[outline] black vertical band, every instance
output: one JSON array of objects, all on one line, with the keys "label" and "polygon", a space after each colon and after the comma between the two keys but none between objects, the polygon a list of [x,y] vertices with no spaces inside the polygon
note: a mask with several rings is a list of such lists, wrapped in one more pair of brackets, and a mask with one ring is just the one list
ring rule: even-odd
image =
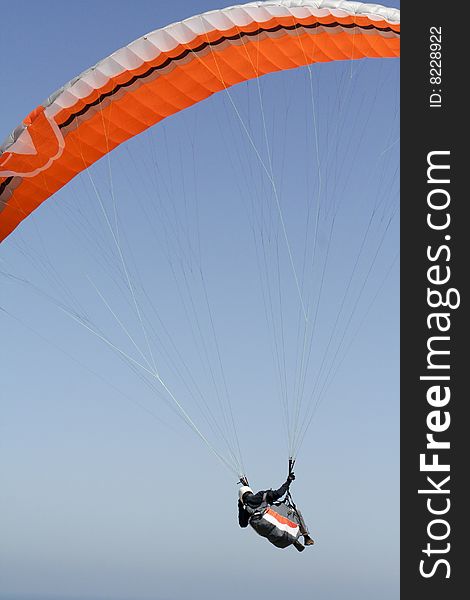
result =
[{"label": "black vertical band", "polygon": [[466,407],[470,400],[464,382],[469,345],[467,338],[466,304],[467,294],[464,288],[470,272],[470,232],[468,222],[469,191],[464,189],[463,182],[470,170],[464,163],[469,153],[464,147],[465,131],[469,129],[464,91],[467,87],[468,72],[466,47],[469,36],[465,31],[466,5],[429,0],[425,2],[404,2],[401,11],[401,115],[401,398],[401,599],[448,600],[466,595],[467,552],[466,523],[462,510],[470,504],[464,489],[470,481],[470,425],[466,418]]}]

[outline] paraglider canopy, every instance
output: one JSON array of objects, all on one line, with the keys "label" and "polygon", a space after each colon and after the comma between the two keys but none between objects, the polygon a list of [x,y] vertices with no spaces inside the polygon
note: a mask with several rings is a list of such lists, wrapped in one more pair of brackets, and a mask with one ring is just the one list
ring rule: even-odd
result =
[{"label": "paraglider canopy", "polygon": [[0,241],[10,234],[32,211],[79,173],[125,141],[165,118],[233,85],[274,71],[290,69],[317,62],[358,59],[365,57],[397,57],[399,53],[399,11],[377,5],[339,0],[276,0],[248,4],[208,12],[152,32],[122,48],[67,83],[31,112],[0,147]]},{"label": "paraglider canopy", "polygon": [[[266,310],[268,325],[274,332],[281,396],[287,424],[289,455],[295,457],[317,406],[312,402],[302,405],[322,292],[338,206],[321,207],[322,195],[328,195],[322,187],[321,155],[310,64],[351,62],[364,58],[391,58],[399,56],[400,26],[398,10],[375,5],[337,0],[269,0],[211,11],[151,32],[111,54],[61,87],[31,112],[0,147],[0,242],[8,237],[43,202],[85,170],[104,218],[106,232],[112,247],[106,258],[116,259],[112,276],[116,276],[137,321],[137,327],[143,335],[143,349],[99,289],[95,290],[138,354],[136,359],[80,313],[65,307],[68,314],[120,355],[132,367],[161,387],[165,396],[191,428],[240,479],[241,484],[248,485],[229,402],[222,407],[223,427],[209,418],[217,433],[228,434],[229,457],[215,450],[208,437],[155,365],[151,340],[147,328],[152,321],[141,307],[149,300],[145,289],[139,291],[121,243],[138,208],[132,196],[126,199],[126,216],[120,224],[112,184],[110,194],[113,204],[111,221],[88,168],[105,156],[110,166],[111,151],[150,127],[219,92],[231,103],[255,162],[269,189],[273,214],[259,218],[262,252],[266,252],[265,240],[283,240],[287,264],[300,309],[296,347],[295,385],[287,386],[285,344],[279,251],[275,248],[277,262],[270,263],[272,256],[264,255],[266,271],[260,278],[269,289],[275,272],[279,309]],[[317,186],[308,190],[302,277],[298,268],[302,249],[293,252],[275,180],[259,81],[260,76],[305,66],[310,90]],[[343,349],[344,334],[340,324],[349,327],[351,317],[343,311],[370,230],[371,217],[362,241],[329,337],[309,400],[320,398],[331,380]],[[230,87],[254,79],[257,87],[267,160],[263,158],[231,94]],[[219,388],[226,390],[221,358],[201,263],[194,269],[184,264],[182,277],[190,295],[195,292],[188,282],[188,271],[199,274],[205,309],[208,315],[206,330],[198,325],[201,338],[209,331],[222,381]],[[333,106],[334,129],[326,135],[328,141],[343,130],[345,122],[358,122],[356,113],[348,118]],[[318,259],[322,219],[328,231],[322,265]],[[86,234],[93,238],[92,219],[83,206]],[[378,218],[386,234],[388,216],[386,206]],[[331,171],[335,185],[337,173],[343,174],[342,165],[335,164]],[[341,144],[334,143],[324,155],[339,153]],[[242,167],[240,180],[249,179],[249,169]],[[349,103],[345,95],[337,105],[343,109]],[[198,349],[202,355],[209,345],[203,342]],[[319,284],[308,289],[307,277]],[[354,153],[354,141],[343,154]],[[254,197],[255,185],[249,185],[249,195]],[[351,300],[353,315],[358,302]],[[379,213],[375,202],[373,216]],[[272,301],[271,289],[265,295]],[[155,308],[147,303],[149,314]],[[306,171],[312,170],[307,158]],[[183,379],[179,370],[177,384]],[[193,235],[189,226],[184,232]],[[291,457],[290,472],[295,464]]]}]

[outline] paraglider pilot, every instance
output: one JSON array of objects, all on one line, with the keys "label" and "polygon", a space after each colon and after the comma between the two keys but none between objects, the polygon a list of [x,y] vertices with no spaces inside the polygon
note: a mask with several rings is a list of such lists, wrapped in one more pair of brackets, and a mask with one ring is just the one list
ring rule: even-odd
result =
[{"label": "paraglider pilot", "polygon": [[[248,526],[250,520],[262,506],[268,507],[280,499],[286,494],[290,497],[289,490],[290,486],[295,477],[294,473],[290,471],[288,478],[278,490],[263,490],[256,493],[247,485],[243,485],[239,490],[238,511],[238,518],[240,527],[244,528]],[[297,537],[292,543],[298,551],[303,551],[305,546],[309,546],[314,544],[314,540],[310,537],[307,527],[301,513],[293,503],[289,503],[293,508],[299,528],[300,536],[304,536],[304,546]],[[247,483],[247,480],[241,480],[242,483]],[[252,526],[254,521],[251,521]],[[283,547],[279,544],[274,544]]]}]

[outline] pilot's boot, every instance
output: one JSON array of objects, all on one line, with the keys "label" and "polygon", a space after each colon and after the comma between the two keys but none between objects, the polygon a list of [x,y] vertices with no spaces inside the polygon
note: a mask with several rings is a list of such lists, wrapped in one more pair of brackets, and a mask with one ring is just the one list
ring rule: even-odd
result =
[{"label": "pilot's boot", "polygon": [[294,543],[295,548],[300,552],[302,552],[305,548],[305,546],[298,540],[297,539]]},{"label": "pilot's boot", "polygon": [[309,546],[314,544],[314,540],[308,535],[304,535],[304,544],[305,546]]}]

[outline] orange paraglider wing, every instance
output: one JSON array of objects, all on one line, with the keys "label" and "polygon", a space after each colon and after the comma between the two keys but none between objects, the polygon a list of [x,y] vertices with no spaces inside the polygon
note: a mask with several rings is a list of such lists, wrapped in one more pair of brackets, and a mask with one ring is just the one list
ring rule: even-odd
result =
[{"label": "orange paraglider wing", "polygon": [[399,10],[379,6],[336,0],[275,0],[268,2],[259,2],[208,12],[150,33],[121,49],[72,80],[31,113],[0,148],[0,241],[4,240],[32,211],[79,173],[120,144],[169,116],[237,83],[272,72],[326,61],[399,56]]}]

